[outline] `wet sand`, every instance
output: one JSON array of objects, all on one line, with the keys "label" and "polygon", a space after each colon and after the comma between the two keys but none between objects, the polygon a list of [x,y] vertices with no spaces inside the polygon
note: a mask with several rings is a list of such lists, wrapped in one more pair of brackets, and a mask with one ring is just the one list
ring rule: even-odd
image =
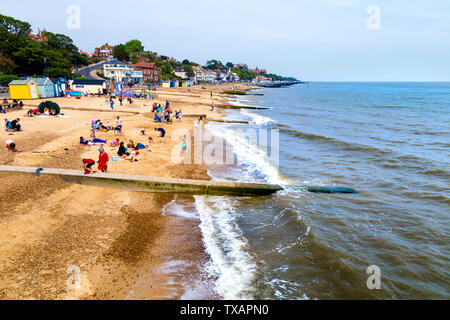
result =
[{"label": "wet sand", "polygon": [[[182,228],[192,228],[196,226],[181,226],[175,217],[162,214],[162,208],[174,199],[175,195],[142,193],[69,184],[55,177],[18,175],[0,176],[0,284],[0,299],[179,299],[184,291],[176,285],[168,285],[167,274],[158,271],[168,256],[175,260],[179,254],[189,256],[191,251],[200,252],[203,248],[198,234],[183,248],[174,249],[174,241]],[[154,143],[149,145],[152,152],[144,150],[137,158],[137,162],[123,160],[109,163],[109,172],[180,178],[210,179],[204,165],[175,165],[172,161],[172,150],[181,150],[181,136],[172,141],[172,135],[180,129],[192,132],[196,118],[187,115],[207,114],[208,118],[221,117],[220,111],[210,112],[209,106],[213,100],[216,105],[225,102],[222,90],[229,90],[231,86],[213,86],[203,90],[199,87],[193,87],[189,93],[187,88],[160,88],[158,100],[135,100],[131,106],[126,100],[123,107],[116,99],[115,110],[111,112],[103,97],[66,98],[49,99],[59,104],[65,117],[61,118],[24,118],[26,111],[14,111],[1,116],[2,120],[20,117],[24,131],[19,133],[0,131],[0,140],[13,139],[21,153],[9,153],[2,147],[0,151],[0,165],[33,166],[82,170],[82,158],[98,159],[98,146],[82,146],[78,145],[80,136],[89,137],[91,120],[100,118],[104,124],[114,126],[117,115],[121,117],[124,127],[123,136],[116,137],[126,143],[130,138],[147,145],[149,136],[153,137]],[[172,110],[183,110],[184,121],[162,126],[167,130],[166,144],[161,144],[153,129],[162,125],[154,124],[149,115],[153,102],[164,104],[166,99],[170,101]],[[116,138],[114,132],[96,134],[98,138],[109,140],[105,148],[111,159],[118,150],[109,146],[109,142]],[[37,105],[44,100],[24,101],[25,106]],[[131,294],[136,287],[145,288],[139,296]],[[71,279],[79,279],[78,286],[72,286]],[[146,136],[139,135],[142,129],[146,130]],[[209,95],[213,90],[213,99]]]}]

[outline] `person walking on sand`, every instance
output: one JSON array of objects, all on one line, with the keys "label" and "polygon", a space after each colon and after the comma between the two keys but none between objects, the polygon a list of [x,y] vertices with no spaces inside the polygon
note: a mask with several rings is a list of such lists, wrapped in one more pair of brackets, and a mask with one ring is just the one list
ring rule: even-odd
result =
[{"label": "person walking on sand", "polygon": [[215,105],[214,100],[211,105],[211,107],[210,111],[213,112],[215,109]]},{"label": "person walking on sand", "polygon": [[120,106],[123,106],[123,98],[121,94],[119,98]]},{"label": "person walking on sand", "polygon": [[113,111],[114,109],[114,101],[111,97],[110,102],[110,106]]},{"label": "person walking on sand", "polygon": [[108,167],[109,157],[107,153],[105,151],[103,147],[104,146],[100,146],[99,151],[100,152],[99,157],[98,166],[98,170],[103,172],[107,172]]},{"label": "person walking on sand", "polygon": [[162,128],[155,128],[155,131],[159,131],[160,133],[161,143],[163,144],[165,143],[164,140],[166,133],[166,131]]},{"label": "person walking on sand", "polygon": [[186,156],[187,146],[187,137],[188,136],[184,135],[182,145],[181,144],[182,152],[182,157],[184,158]]}]

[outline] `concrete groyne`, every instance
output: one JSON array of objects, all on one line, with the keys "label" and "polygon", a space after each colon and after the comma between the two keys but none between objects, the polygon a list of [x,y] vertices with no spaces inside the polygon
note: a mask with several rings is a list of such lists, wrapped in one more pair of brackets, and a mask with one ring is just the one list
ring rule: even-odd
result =
[{"label": "concrete groyne", "polygon": [[[156,177],[111,173],[98,173],[86,175],[81,171],[73,170],[44,168],[39,175],[49,175],[56,176],[65,181],[76,184],[118,189],[140,192],[185,194],[194,195],[210,195],[223,196],[227,195],[236,196],[266,196],[277,192],[283,190],[282,186],[275,185],[232,182],[226,182],[199,180],[180,179]],[[19,174],[36,174],[37,167],[0,166],[0,175]]]}]

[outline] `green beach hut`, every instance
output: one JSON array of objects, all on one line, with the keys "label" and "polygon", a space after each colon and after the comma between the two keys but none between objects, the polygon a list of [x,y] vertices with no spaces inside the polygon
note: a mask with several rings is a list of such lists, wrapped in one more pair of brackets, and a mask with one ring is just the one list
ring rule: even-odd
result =
[{"label": "green beach hut", "polygon": [[38,87],[39,98],[50,98],[55,97],[54,87],[54,83],[47,77],[48,78],[31,78],[27,79],[30,80],[34,82]]}]

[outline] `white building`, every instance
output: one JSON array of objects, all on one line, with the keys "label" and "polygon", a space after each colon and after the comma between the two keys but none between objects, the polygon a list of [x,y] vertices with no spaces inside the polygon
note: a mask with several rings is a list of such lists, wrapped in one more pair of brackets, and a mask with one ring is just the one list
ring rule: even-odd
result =
[{"label": "white building", "polygon": [[116,82],[127,82],[131,81],[137,83],[143,83],[144,76],[143,71],[137,70],[130,66],[122,62],[115,60],[108,63],[104,64],[103,69],[105,77],[112,79]]},{"label": "white building", "polygon": [[177,66],[175,70],[175,75],[181,78],[182,79],[187,79],[188,77],[187,73],[183,67],[181,66]]},{"label": "white building", "polygon": [[196,66],[192,68],[195,74],[195,81],[198,82],[208,82],[212,83],[216,82],[217,74],[217,72],[210,70],[204,68],[200,66]]}]

